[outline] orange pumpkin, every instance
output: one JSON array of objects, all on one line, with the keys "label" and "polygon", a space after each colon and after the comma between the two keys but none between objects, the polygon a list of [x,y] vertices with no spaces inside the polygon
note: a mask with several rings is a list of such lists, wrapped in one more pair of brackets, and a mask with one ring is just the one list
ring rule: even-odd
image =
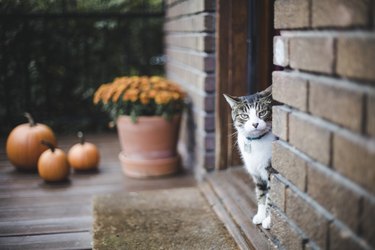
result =
[{"label": "orange pumpkin", "polygon": [[84,137],[82,132],[78,132],[78,136],[80,140],[80,143],[78,143],[72,146],[68,153],[68,160],[72,168],[76,170],[82,171],[89,170],[93,170],[97,168],[99,163],[100,157],[100,156],[99,152],[97,148],[94,144],[87,142],[85,142]]},{"label": "orange pumpkin", "polygon": [[42,141],[41,143],[51,148],[42,153],[38,161],[38,171],[41,178],[48,182],[54,182],[63,181],[67,179],[70,173],[70,169],[69,164],[67,160],[66,154],[60,149],[54,147],[54,145],[46,141]]},{"label": "orange pumpkin", "polygon": [[6,145],[6,152],[9,160],[16,168],[24,170],[36,170],[39,157],[44,151],[48,149],[45,145],[41,145],[40,141],[43,140],[49,141],[52,145],[56,146],[57,142],[54,134],[52,130],[47,126],[43,124],[39,124],[35,123],[31,115],[27,113],[25,115],[29,122],[29,123],[19,125],[11,131],[8,137]]}]

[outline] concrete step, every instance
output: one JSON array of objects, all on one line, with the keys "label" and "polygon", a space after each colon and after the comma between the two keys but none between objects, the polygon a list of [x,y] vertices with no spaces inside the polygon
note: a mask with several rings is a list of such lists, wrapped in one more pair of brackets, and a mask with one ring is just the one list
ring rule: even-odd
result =
[{"label": "concrete step", "polygon": [[226,170],[213,172],[213,173],[206,175],[204,182],[199,185],[202,192],[211,205],[212,208],[224,223],[226,227],[241,249],[255,249],[264,250],[277,249],[277,245],[273,240],[270,230],[263,229],[261,225],[253,225],[252,218],[255,214],[257,209],[257,205],[255,193],[255,186],[249,175],[243,167],[233,167]]}]

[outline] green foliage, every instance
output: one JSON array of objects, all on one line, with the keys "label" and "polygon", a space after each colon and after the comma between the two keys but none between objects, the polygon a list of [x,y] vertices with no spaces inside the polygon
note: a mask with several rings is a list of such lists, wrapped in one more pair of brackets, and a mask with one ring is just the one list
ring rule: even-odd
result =
[{"label": "green foliage", "polygon": [[[163,18],[147,17],[129,18],[121,13],[144,11],[143,12],[161,11],[162,5],[161,1],[153,0],[144,1],[128,0],[40,0],[30,1],[0,0],[0,131],[9,132],[11,128],[24,121],[22,115],[26,110],[32,113],[38,121],[47,123],[57,131],[68,132],[80,129],[89,130],[100,130],[106,127],[107,116],[96,107],[92,105],[92,96],[96,88],[103,82],[111,81],[114,75],[162,75],[165,69],[160,65],[151,65],[150,61],[152,57],[159,56],[163,53],[162,38],[162,28]],[[96,13],[88,17],[77,15],[64,15],[68,13]],[[36,16],[30,15],[33,13],[46,13]],[[56,16],[52,16],[47,13],[61,13]],[[108,14],[102,15],[106,12],[115,14]],[[18,14],[25,15],[21,18]]]},{"label": "green foliage", "polygon": [[84,12],[82,13],[91,12],[109,12],[122,13],[138,11],[145,12],[162,11],[162,7],[163,5],[162,0],[0,0],[0,11],[3,13],[49,13]]}]

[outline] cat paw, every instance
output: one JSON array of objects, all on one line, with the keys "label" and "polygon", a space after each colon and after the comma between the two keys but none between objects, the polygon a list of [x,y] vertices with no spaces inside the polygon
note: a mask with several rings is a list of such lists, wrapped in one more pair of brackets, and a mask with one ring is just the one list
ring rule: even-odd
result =
[{"label": "cat paw", "polygon": [[257,225],[262,223],[265,218],[266,218],[264,214],[262,213],[258,213],[253,217],[252,222]]},{"label": "cat paw", "polygon": [[272,217],[268,216],[262,221],[262,227],[265,229],[270,229],[271,225],[271,218]]}]

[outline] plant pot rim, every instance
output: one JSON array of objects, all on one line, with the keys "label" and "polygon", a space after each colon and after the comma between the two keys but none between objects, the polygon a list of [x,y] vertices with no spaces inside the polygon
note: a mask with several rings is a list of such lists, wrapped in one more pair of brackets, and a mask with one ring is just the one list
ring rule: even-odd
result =
[{"label": "plant pot rim", "polygon": [[[137,119],[137,121],[148,120],[146,121],[154,120],[158,120],[162,119],[168,121],[167,119],[166,119],[162,116],[138,116]],[[121,115],[116,119],[123,119],[130,120],[132,119],[130,115]],[[171,117],[171,121],[172,119],[176,119],[182,116],[180,115],[182,114],[176,114]]]}]

